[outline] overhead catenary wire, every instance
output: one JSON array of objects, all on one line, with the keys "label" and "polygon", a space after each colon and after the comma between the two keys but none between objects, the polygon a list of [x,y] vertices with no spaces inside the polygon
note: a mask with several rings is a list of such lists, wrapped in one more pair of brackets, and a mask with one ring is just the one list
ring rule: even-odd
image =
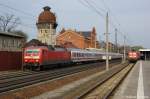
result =
[{"label": "overhead catenary wire", "polygon": [[[111,18],[112,18],[112,20],[115,20],[112,22],[114,25],[113,26],[114,28],[117,28],[119,32],[119,34],[123,37],[126,36],[126,42],[131,43],[131,40],[129,40],[129,37],[128,37],[125,35],[126,32],[124,30],[122,30],[122,27],[117,17],[116,16],[115,14],[112,12],[112,10],[111,11],[109,6],[106,4],[105,0],[101,0],[104,5],[105,9],[107,9],[111,15],[112,17]],[[117,26],[114,23],[116,23],[117,24]],[[118,27],[118,28],[117,27]]]},{"label": "overhead catenary wire", "polygon": [[[20,13],[24,15],[26,15],[26,17],[24,16],[23,15],[24,19],[32,20],[35,20],[35,16],[30,13],[23,11],[19,9],[17,9],[13,7],[0,3],[0,6],[3,7],[7,8],[16,12]],[[20,23],[19,25],[29,28],[36,28],[32,26],[34,25],[30,24]],[[2,11],[3,14],[9,14],[7,13],[6,13]],[[14,22],[9,22],[12,23]]]},{"label": "overhead catenary wire", "polygon": [[84,1],[80,0],[78,0],[81,4],[93,11],[95,12],[103,18],[104,18],[104,16],[102,12],[103,12],[103,9],[101,13],[99,10],[98,11],[96,7],[92,5],[89,1],[85,0]]},{"label": "overhead catenary wire", "polygon": [[117,18],[112,11],[112,9],[111,11],[109,7],[104,0],[101,0],[105,8],[106,10],[107,8],[107,10],[111,15],[113,19],[114,21],[115,19],[115,21],[118,25],[119,27],[120,23]]},{"label": "overhead catenary wire", "polygon": [[[116,27],[117,29],[120,30],[120,33],[124,32],[123,33],[126,33],[124,31],[123,32],[121,26],[120,22],[118,21],[118,19],[115,14],[112,12],[112,10],[110,10],[110,7],[106,3],[105,0],[101,0],[104,5],[105,9],[107,9],[108,11],[111,15],[114,21],[115,20],[113,23],[116,23],[117,24],[117,27]],[[117,27],[119,27],[118,29]],[[121,34],[124,35],[124,34]],[[119,29],[120,28],[120,29]],[[122,32],[121,31],[122,31]]]},{"label": "overhead catenary wire", "polygon": [[17,9],[13,7],[0,3],[0,6],[7,8],[8,8],[15,11],[23,14],[27,16],[31,16],[33,17],[31,18],[36,17],[30,13],[23,11],[19,9]]},{"label": "overhead catenary wire", "polygon": [[96,2],[93,2],[96,0],[90,0],[90,2],[92,2],[95,7],[95,8],[99,9],[105,13],[107,13],[105,9],[101,8]]},{"label": "overhead catenary wire", "polygon": [[[107,10],[104,9],[99,7],[98,6],[95,2],[91,0],[90,3],[88,0],[84,0],[84,2],[80,0],[78,0],[80,3],[87,7],[95,12],[99,15],[105,20],[105,15],[107,11]],[[110,20],[110,25],[111,25],[115,28],[116,28],[115,24]]]},{"label": "overhead catenary wire", "polygon": [[[123,37],[125,36],[125,32],[123,31],[122,31],[120,22],[118,21],[117,16],[116,18],[113,12],[112,14],[112,12],[105,2],[106,1],[102,0],[103,5],[104,3],[105,9],[98,7],[97,3],[93,2],[95,1],[89,0],[91,1],[85,0],[81,1],[83,0],[78,0],[81,4],[87,7],[95,12],[99,15],[104,19],[105,19],[105,13],[108,12],[110,12],[108,13],[112,15],[109,15],[113,17],[110,17],[110,24],[114,29],[115,31],[116,27],[118,29],[118,33]],[[127,39],[130,43],[129,38],[127,38],[126,37],[126,41]]]}]

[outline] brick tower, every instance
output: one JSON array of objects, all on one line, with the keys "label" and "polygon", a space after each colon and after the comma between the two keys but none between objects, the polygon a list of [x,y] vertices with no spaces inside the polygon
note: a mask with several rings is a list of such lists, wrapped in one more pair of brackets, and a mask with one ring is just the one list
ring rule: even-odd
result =
[{"label": "brick tower", "polygon": [[50,11],[51,8],[47,6],[43,8],[45,10],[41,12],[38,18],[38,20],[36,24],[38,31],[38,36],[37,36],[39,41],[48,45],[56,45],[56,26],[57,28],[56,18],[55,14]]}]

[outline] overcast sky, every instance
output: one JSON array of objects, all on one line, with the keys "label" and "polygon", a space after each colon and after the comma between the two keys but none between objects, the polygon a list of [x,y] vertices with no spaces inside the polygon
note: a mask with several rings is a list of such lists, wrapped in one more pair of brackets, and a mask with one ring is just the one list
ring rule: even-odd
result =
[{"label": "overcast sky", "polygon": [[[42,8],[45,6],[50,6],[52,11],[57,15],[57,20],[58,24],[57,33],[64,27],[64,28],[69,29],[75,29],[78,31],[86,31],[91,30],[93,26],[96,27],[97,33],[98,34],[97,39],[99,39],[104,40],[105,38],[103,33],[105,32],[105,19],[104,17],[106,13],[106,11],[112,11],[109,13],[110,17],[111,23],[109,27],[110,39],[113,43],[114,41],[114,28],[116,27],[118,28],[120,32],[118,34],[118,41],[121,45],[123,41],[123,37],[122,34],[125,34],[127,37],[127,44],[136,45],[141,45],[147,48],[150,48],[150,0],[88,0],[91,4],[95,6],[100,12],[102,15],[97,14],[95,11],[83,5],[80,1],[84,2],[84,4],[86,0],[23,0],[1,0],[0,3],[0,15],[4,15],[5,13],[12,14],[13,14],[21,19],[21,21],[22,25],[17,28],[18,29],[22,30],[28,34],[29,38],[29,39],[36,38],[37,34],[37,32],[36,23],[38,15],[44,10]],[[101,10],[104,9],[105,11]]]}]

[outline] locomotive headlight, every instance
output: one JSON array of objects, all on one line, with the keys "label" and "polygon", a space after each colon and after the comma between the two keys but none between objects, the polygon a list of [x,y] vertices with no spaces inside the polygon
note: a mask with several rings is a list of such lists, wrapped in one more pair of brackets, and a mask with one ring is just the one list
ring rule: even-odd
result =
[{"label": "locomotive headlight", "polygon": [[25,59],[25,63],[26,62],[29,60]]},{"label": "locomotive headlight", "polygon": [[39,60],[37,59],[34,61],[39,62]]}]

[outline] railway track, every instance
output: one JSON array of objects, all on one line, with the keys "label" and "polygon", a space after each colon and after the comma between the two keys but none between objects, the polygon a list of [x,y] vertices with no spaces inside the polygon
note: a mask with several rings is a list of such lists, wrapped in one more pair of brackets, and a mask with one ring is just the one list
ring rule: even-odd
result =
[{"label": "railway track", "polygon": [[[81,66],[76,66],[69,68],[64,68],[51,71],[41,72],[26,72],[22,73],[20,72],[15,74],[15,73],[7,75],[5,74],[4,76],[0,77],[0,94],[4,94],[3,93],[11,90],[20,88],[26,86],[38,83],[44,81],[50,80],[61,77],[72,74],[80,72],[94,68],[100,67],[103,68],[105,67],[101,66],[105,64],[105,62],[101,62],[101,63],[88,64]],[[110,63],[114,64],[118,63],[118,61],[113,61]]]},{"label": "railway track", "polygon": [[0,75],[0,80],[9,79],[7,78],[11,79],[9,78],[19,77],[23,76],[30,75],[37,73],[38,72],[28,71],[15,71],[17,72],[12,72],[1,74]]},{"label": "railway track", "polygon": [[101,77],[101,80],[97,83],[95,83],[95,85],[91,87],[89,85],[89,89],[83,92],[83,93],[78,96],[76,96],[80,99],[108,99],[112,92],[118,87],[121,82],[126,76],[132,68],[133,68],[134,64],[130,64],[127,66],[118,68],[118,70],[114,70],[110,71],[110,74],[105,73],[108,75],[103,75],[103,80]]}]

